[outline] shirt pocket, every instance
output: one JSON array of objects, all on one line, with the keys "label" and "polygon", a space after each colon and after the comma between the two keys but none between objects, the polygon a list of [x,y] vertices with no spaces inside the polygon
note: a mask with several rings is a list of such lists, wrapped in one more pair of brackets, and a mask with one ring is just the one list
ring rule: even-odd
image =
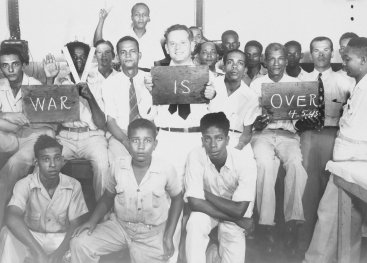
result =
[{"label": "shirt pocket", "polygon": [[67,222],[67,212],[63,212],[65,213],[61,213],[58,217],[58,221],[60,225],[65,226]]},{"label": "shirt pocket", "polygon": [[121,206],[125,206],[126,200],[126,194],[124,190],[119,188],[120,187],[116,187],[116,199]]},{"label": "shirt pocket", "polygon": [[32,212],[34,213],[29,213],[27,217],[28,221],[29,227],[30,228],[33,230],[39,230],[40,226],[40,221],[41,215],[40,213]]},{"label": "shirt pocket", "polygon": [[162,206],[163,202],[164,202],[166,197],[165,192],[164,190],[156,190],[152,192],[152,204],[153,208],[157,208]]}]

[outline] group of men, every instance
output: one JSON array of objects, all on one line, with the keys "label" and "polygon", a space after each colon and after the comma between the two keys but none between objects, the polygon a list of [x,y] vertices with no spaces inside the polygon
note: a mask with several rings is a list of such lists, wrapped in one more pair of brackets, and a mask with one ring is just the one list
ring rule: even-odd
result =
[{"label": "group of men", "polygon": [[[205,262],[210,231],[218,225],[219,262],[245,262],[246,237],[253,229],[253,209],[256,199],[257,224],[262,250],[272,256],[277,241],[275,233],[275,187],[280,161],[285,169],[283,210],[286,224],[285,248],[290,257],[299,254],[307,262],[333,262],[336,255],[337,188],[325,170],[326,161],[367,160],[366,125],[362,117],[366,109],[367,39],[351,33],[344,34],[340,40],[343,69],[338,72],[332,70],[333,43],[328,37],[315,37],[310,44],[310,53],[315,69],[309,74],[299,65],[303,55],[299,42],[271,43],[265,49],[257,40],[249,41],[241,52],[238,33],[230,29],[222,34],[222,59],[217,44],[204,38],[199,28],[174,25],[167,29],[162,42],[169,59],[169,66],[183,66],[208,65],[209,80],[202,93],[208,102],[201,104],[152,105],[153,81],[148,69],[162,56],[150,49],[151,45],[161,45],[160,40],[153,42],[145,26],[150,21],[148,5],[139,2],[131,9],[132,29],[116,43],[116,53],[112,42],[102,39],[103,24],[109,12],[102,9],[94,37],[96,67],[89,70],[86,82],[79,82],[86,68],[90,48],[87,44],[75,41],[66,45],[76,73],[63,74],[53,55],[47,55],[43,62],[47,84],[67,85],[75,84],[79,91],[80,120],[61,124],[31,123],[22,112],[21,85],[41,85],[39,81],[25,74],[23,68],[28,62],[19,50],[9,47],[0,50],[0,68],[5,77],[0,80],[0,158],[0,225],[4,225],[0,238],[0,262],[61,262],[69,259],[73,262],[98,262],[101,256],[128,247],[133,262]],[[262,114],[260,102],[262,83],[317,81],[323,95],[319,116],[294,120],[273,120],[270,115]],[[76,180],[60,173],[65,159],[82,158],[90,161],[93,169],[93,183],[97,207],[88,215],[80,185]],[[359,261],[360,240],[356,239],[354,261]],[[116,55],[118,59],[117,71],[112,64]],[[34,164],[34,173],[26,176]]]}]

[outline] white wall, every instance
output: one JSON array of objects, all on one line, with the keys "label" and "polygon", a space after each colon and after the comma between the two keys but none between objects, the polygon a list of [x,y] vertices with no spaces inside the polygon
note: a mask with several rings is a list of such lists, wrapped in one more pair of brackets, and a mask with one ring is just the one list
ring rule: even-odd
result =
[{"label": "white wall", "polygon": [[[338,42],[341,35],[345,32],[351,31],[363,36],[367,36],[367,0],[228,0],[222,1],[204,0],[204,28],[205,36],[211,39],[220,39],[221,33],[228,29],[233,29],[239,33],[242,49],[247,41],[254,39],[260,41],[264,47],[271,42],[277,42],[284,43],[290,40],[296,40],[300,42],[305,52],[309,50],[309,43],[314,37],[322,35],[327,36],[331,38],[336,48],[333,61],[340,61],[338,50],[339,46]],[[308,57],[305,57],[305,61],[308,61]],[[354,21],[350,20],[353,15]],[[354,6],[352,10],[351,5]]]}]

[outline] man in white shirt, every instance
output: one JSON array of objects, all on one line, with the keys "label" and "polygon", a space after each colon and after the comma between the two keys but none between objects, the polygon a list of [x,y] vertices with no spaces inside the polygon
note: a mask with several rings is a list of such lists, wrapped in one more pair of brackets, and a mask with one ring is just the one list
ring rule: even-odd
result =
[{"label": "man in white shirt", "polygon": [[[333,156],[333,161],[367,161],[367,123],[365,119],[365,114],[367,110],[367,38],[359,37],[350,40],[343,54],[343,65],[349,77],[355,78],[357,84],[352,91],[351,95],[343,109],[343,114],[339,121],[340,129],[335,141]],[[334,183],[334,177],[331,175],[318,209],[318,218],[310,246],[305,256],[304,263],[312,263],[317,262],[330,263],[336,261],[337,249],[337,233],[338,229],[337,225],[338,215],[338,188]],[[352,259],[351,263],[360,262],[361,242],[360,236],[356,236],[356,233],[360,232],[361,220],[359,214],[352,212],[352,238],[351,250]]]},{"label": "man in white shirt", "polygon": [[287,53],[287,57],[288,63],[286,68],[286,72],[289,76],[297,78],[301,80],[302,81],[306,77],[308,73],[302,69],[300,65],[300,61],[303,57],[302,48],[300,43],[296,41],[292,40],[294,41],[289,41],[284,45],[286,49]]},{"label": "man in white shirt", "polygon": [[[119,35],[126,36],[131,36],[138,40],[141,53],[143,54],[139,62],[139,67],[149,71],[151,67],[154,66],[154,62],[159,60],[163,57],[163,53],[161,45],[161,41],[160,36],[158,36],[151,30],[147,30],[147,25],[150,21],[150,10],[147,4],[143,3],[136,3],[131,10],[131,14],[132,26],[128,32],[124,32]],[[101,9],[100,14],[99,20],[94,36],[94,43],[103,38],[102,33],[105,20],[108,14],[107,10]]]},{"label": "man in white shirt", "polygon": [[332,153],[335,139],[338,129],[342,106],[346,101],[352,88],[351,82],[341,75],[333,71],[331,67],[331,59],[333,55],[333,42],[327,37],[315,37],[310,44],[310,52],[314,65],[314,70],[303,78],[303,80],[314,81],[319,81],[319,85],[323,86],[324,92],[325,114],[324,127],[320,127],[310,126],[302,128],[302,122],[298,123],[300,131],[303,131],[301,135],[301,146],[303,158],[303,166],[305,167],[308,177],[303,198],[303,203],[306,222],[301,226],[298,244],[300,256],[303,256],[309,245],[317,218],[317,208],[327,183],[329,175],[325,168],[327,162],[332,159]]},{"label": "man in white shirt", "polygon": [[107,129],[112,135],[108,141],[108,147],[109,157],[111,162],[117,158],[125,155],[129,155],[129,151],[127,132],[128,124],[135,119],[140,117],[147,118],[152,105],[152,100],[150,92],[146,89],[144,81],[147,74],[138,68],[139,61],[142,55],[139,48],[139,44],[137,40],[130,36],[125,36],[119,40],[116,47],[119,60],[121,64],[122,71],[116,74],[104,82],[102,86],[102,95],[105,106],[105,114],[107,117]]},{"label": "man in white shirt", "polygon": [[34,157],[33,146],[39,135],[45,134],[54,137],[55,133],[55,129],[54,125],[43,123],[31,124],[22,111],[22,98],[21,85],[42,85],[39,81],[26,75],[23,71],[24,65],[28,63],[18,49],[4,47],[0,51],[0,68],[5,77],[0,80],[0,148],[7,149],[9,155],[12,154],[0,171],[0,226],[1,228],[4,212],[4,208],[10,197],[14,186],[18,180],[27,175],[28,171],[34,162]]},{"label": "man in white shirt", "polygon": [[245,259],[246,240],[245,235],[251,228],[251,221],[243,216],[251,217],[252,213],[250,203],[254,201],[256,186],[256,173],[248,171],[254,171],[256,164],[250,159],[244,159],[239,150],[227,147],[229,140],[228,135],[230,124],[223,112],[206,114],[201,120],[200,127],[202,134],[202,147],[198,147],[192,150],[188,156],[185,177],[185,198],[192,210],[187,224],[186,253],[188,263],[206,263],[205,253],[209,242],[209,234],[212,228],[218,225],[219,255],[222,263],[243,263]]},{"label": "man in white shirt", "polygon": [[[302,203],[302,197],[307,177],[306,172],[302,165],[302,157],[300,147],[299,138],[294,127],[294,121],[286,120],[271,121],[269,115],[262,115],[257,117],[254,123],[255,132],[251,144],[252,144],[257,164],[258,175],[257,184],[257,204],[259,215],[259,224],[263,234],[265,251],[269,253],[273,252],[275,242],[274,238],[275,194],[274,188],[278,172],[275,157],[280,159],[286,171],[284,195],[284,213],[286,224],[286,229],[285,246],[290,253],[293,248],[294,242],[298,225],[304,221],[304,217]],[[277,43],[273,43],[268,45],[265,51],[265,62],[268,70],[268,74],[253,81],[250,87],[261,97],[261,91],[262,83],[293,82],[298,82],[299,80],[285,74],[285,70],[287,63],[286,51],[283,45]],[[261,109],[259,105],[259,114],[261,114]]]}]

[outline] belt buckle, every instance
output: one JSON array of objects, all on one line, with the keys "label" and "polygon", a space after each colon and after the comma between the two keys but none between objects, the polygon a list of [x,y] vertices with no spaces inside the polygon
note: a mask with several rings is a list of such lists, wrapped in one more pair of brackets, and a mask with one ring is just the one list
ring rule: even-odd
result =
[{"label": "belt buckle", "polygon": [[183,132],[188,133],[189,132],[189,128],[183,128]]}]

